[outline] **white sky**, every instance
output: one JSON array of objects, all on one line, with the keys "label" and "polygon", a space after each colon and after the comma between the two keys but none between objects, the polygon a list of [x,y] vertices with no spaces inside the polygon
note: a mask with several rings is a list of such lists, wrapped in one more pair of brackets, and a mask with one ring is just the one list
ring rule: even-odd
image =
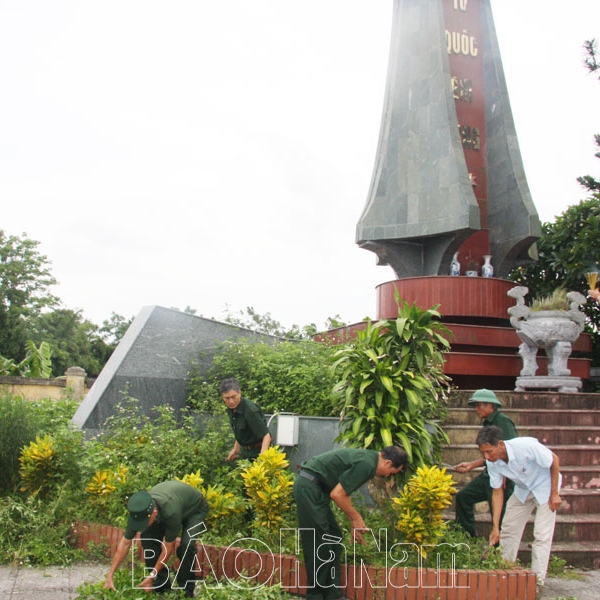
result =
[{"label": "white sky", "polygon": [[[195,309],[203,316],[224,319],[226,312],[251,306],[287,325],[315,323],[319,327],[336,314],[349,323],[375,314],[375,286],[394,278],[391,268],[377,266],[375,254],[355,246],[355,227],[366,200],[379,132],[391,28],[392,0],[0,0],[0,229],[37,240],[60,284],[54,291],[68,309],[82,309],[85,317],[100,325],[113,311],[128,318],[147,305]],[[600,38],[600,0],[491,0],[521,151],[533,199],[542,220],[547,222],[587,196],[575,177],[600,174],[593,135],[600,132],[600,82],[582,67],[584,39]]]}]

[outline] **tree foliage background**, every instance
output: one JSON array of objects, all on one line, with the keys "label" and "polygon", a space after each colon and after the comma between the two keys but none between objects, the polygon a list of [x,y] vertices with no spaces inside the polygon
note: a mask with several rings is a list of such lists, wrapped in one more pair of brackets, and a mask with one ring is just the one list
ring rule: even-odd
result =
[{"label": "tree foliage background", "polygon": [[39,242],[30,239],[25,235],[9,235],[0,229],[0,356],[18,363],[24,359],[32,342],[39,346],[43,341],[51,347],[52,376],[62,376],[70,366],[81,366],[89,376],[97,376],[132,320],[113,313],[109,319],[100,327],[83,318],[81,310],[73,310],[62,307],[60,300],[50,289],[58,283],[51,273],[49,259],[38,251]]},{"label": "tree foliage background", "polygon": [[37,248],[40,243],[21,236],[8,235],[0,229],[0,355],[20,361],[24,358],[25,352],[24,345],[28,337],[31,323],[41,316],[43,309],[51,309],[57,306],[59,302],[58,298],[49,292],[49,288],[57,283],[50,271],[47,258],[39,253]]}]

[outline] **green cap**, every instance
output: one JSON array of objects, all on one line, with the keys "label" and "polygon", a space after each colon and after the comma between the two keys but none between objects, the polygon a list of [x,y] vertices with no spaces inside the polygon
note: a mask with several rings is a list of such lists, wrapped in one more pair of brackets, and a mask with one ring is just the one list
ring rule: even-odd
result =
[{"label": "green cap", "polygon": [[493,391],[483,388],[484,389],[477,390],[469,400],[467,405],[472,406],[476,403],[489,403],[497,405],[502,406],[501,402],[498,399]]},{"label": "green cap", "polygon": [[148,492],[144,491],[140,491],[133,494],[130,498],[127,506],[129,511],[129,515],[127,524],[127,528],[137,531],[142,531],[147,527],[150,517],[154,509],[154,501]]}]

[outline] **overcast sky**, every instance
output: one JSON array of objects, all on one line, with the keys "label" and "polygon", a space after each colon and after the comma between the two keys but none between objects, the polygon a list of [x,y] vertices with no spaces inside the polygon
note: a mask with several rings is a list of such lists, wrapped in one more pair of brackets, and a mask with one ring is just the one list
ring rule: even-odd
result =
[{"label": "overcast sky", "polygon": [[[355,246],[355,227],[367,197],[379,133],[390,37],[393,0],[0,0],[0,229],[37,240],[59,283],[55,291],[68,309],[82,309],[84,316],[99,325],[114,312],[130,318],[146,305],[196,309],[201,315],[218,319],[249,306],[288,325],[314,323],[321,328],[328,317],[338,315],[348,323],[375,316],[375,287],[394,278],[391,268],[377,266],[375,254]],[[575,177],[600,174],[593,135],[600,132],[600,82],[583,68],[583,41],[600,37],[600,0],[491,0],[524,165],[532,196],[542,221],[549,221],[586,196]]]}]

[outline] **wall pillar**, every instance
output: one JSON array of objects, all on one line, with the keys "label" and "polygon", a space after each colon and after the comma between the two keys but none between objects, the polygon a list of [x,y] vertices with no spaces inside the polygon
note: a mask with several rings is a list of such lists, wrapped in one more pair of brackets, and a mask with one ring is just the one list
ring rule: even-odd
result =
[{"label": "wall pillar", "polygon": [[86,373],[84,369],[80,367],[74,366],[66,370],[66,387],[72,391],[73,400],[82,400],[85,394],[85,383]]}]

